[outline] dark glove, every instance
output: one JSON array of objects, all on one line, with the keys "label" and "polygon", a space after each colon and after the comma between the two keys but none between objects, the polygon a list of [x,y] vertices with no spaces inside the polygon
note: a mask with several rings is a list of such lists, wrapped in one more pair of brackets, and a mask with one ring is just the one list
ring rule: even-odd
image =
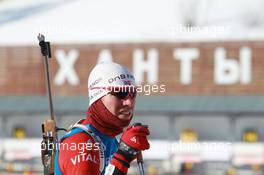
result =
[{"label": "dark glove", "polygon": [[144,150],[149,149],[150,146],[147,137],[150,133],[147,127],[143,125],[135,125],[131,126],[126,129],[121,137],[119,145],[118,150],[113,156],[111,163],[117,167],[119,169],[126,174],[127,170],[130,166],[130,164],[137,156],[139,152],[140,151]]}]

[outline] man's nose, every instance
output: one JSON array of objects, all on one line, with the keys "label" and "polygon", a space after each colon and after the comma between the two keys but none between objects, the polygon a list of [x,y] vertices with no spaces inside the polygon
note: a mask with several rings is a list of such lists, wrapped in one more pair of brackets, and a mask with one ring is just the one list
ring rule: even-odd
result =
[{"label": "man's nose", "polygon": [[134,100],[136,99],[133,99],[129,97],[123,100],[123,105],[132,107],[134,103]]}]

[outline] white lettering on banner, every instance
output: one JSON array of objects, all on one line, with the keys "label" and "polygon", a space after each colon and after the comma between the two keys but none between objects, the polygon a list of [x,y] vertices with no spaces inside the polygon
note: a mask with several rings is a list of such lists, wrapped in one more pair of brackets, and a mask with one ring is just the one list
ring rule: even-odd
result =
[{"label": "white lettering on banner", "polygon": [[79,54],[80,53],[76,50],[70,50],[67,56],[63,50],[57,50],[55,53],[56,58],[60,66],[60,68],[55,76],[54,81],[56,85],[63,85],[67,79],[70,85],[78,85],[80,81],[78,76],[74,69],[74,64],[78,58]]},{"label": "white lettering on banner", "polygon": [[251,81],[251,58],[252,60],[251,55],[251,49],[247,47],[242,47],[240,50],[240,76],[241,74],[240,80],[242,84],[249,84]]},{"label": "white lettering on banner", "polygon": [[103,62],[112,62],[113,60],[111,52],[109,49],[102,49],[104,50],[100,51],[97,61],[97,64]]},{"label": "white lettering on banner", "polygon": [[246,47],[244,47],[240,49],[239,56],[239,63],[238,61],[231,58],[227,59],[226,56],[226,50],[223,48],[218,48],[215,50],[214,59],[215,63],[214,72],[214,77],[216,84],[221,85],[227,85],[234,84],[238,82],[242,84],[249,84],[251,81],[251,52],[250,48]]},{"label": "white lettering on banner", "polygon": [[147,83],[152,84],[154,84],[158,82],[158,51],[155,49],[150,49],[147,53],[147,59],[148,60],[144,61],[144,53],[142,49],[136,49],[133,53],[133,71],[136,81],[137,84],[141,84],[143,81],[144,76],[144,72],[147,72]]},{"label": "white lettering on banner", "polygon": [[192,61],[196,59],[198,59],[199,55],[200,54],[198,49],[192,48],[182,48],[178,49],[175,49],[173,53],[174,59],[179,60],[180,60],[180,82],[185,85],[187,85],[191,83],[192,81]]}]

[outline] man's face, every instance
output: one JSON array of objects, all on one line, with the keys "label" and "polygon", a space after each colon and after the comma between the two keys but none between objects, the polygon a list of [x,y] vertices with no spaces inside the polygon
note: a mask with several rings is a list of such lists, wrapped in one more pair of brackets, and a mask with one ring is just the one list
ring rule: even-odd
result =
[{"label": "man's face", "polygon": [[108,93],[108,94],[103,97],[102,96],[102,101],[105,106],[111,113],[119,118],[119,119],[124,120],[128,120],[132,117],[134,109],[136,95],[134,94],[129,93],[125,98],[120,98],[119,94],[112,93]]}]

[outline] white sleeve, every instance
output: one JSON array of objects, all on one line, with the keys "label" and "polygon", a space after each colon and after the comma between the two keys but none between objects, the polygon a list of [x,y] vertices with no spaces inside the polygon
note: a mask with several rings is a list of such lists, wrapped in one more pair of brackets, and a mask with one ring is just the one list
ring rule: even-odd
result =
[{"label": "white sleeve", "polygon": [[121,171],[120,170],[110,163],[106,168],[105,173],[104,175],[127,175]]}]

